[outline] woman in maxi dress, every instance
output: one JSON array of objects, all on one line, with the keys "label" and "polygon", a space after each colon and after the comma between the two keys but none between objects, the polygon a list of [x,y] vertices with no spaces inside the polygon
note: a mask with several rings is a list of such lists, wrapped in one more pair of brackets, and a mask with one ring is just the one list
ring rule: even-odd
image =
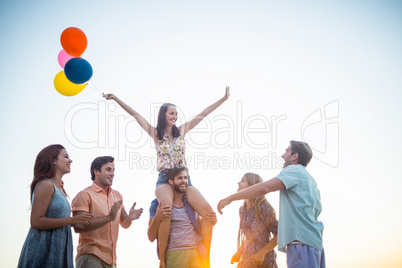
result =
[{"label": "woman in maxi dress", "polygon": [[[240,218],[238,241],[238,249],[232,258],[231,263],[238,262],[238,268],[277,268],[276,259],[276,254],[274,250],[277,244],[277,223],[275,211],[268,201],[266,200],[265,196],[244,200],[244,203],[239,212]],[[254,184],[262,182],[261,178],[258,174],[250,173],[246,173],[238,184],[239,186],[238,192]]]}]

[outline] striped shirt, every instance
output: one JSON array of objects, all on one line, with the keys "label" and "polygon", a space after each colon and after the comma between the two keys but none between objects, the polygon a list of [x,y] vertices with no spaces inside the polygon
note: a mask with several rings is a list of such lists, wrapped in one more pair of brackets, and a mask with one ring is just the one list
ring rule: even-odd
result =
[{"label": "striped shirt", "polygon": [[186,211],[185,206],[179,208],[172,206],[171,222],[170,233],[167,251],[175,250],[179,250],[186,249],[197,248],[197,236],[197,232],[188,215]]}]

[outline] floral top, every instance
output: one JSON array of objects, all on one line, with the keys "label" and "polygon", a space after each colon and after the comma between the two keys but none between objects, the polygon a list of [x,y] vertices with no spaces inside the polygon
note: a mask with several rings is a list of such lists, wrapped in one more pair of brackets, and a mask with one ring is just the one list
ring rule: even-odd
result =
[{"label": "floral top", "polygon": [[271,233],[277,235],[277,222],[274,209],[268,202],[261,204],[261,209],[262,221],[257,220],[255,208],[251,207],[248,211],[244,206],[240,208],[240,224],[239,228],[241,237],[241,257],[237,267],[245,268],[246,267],[254,267],[277,268],[275,251],[273,250],[266,254],[262,265],[256,265],[252,263],[252,259],[248,259],[260,251],[265,246],[266,246],[271,239]]},{"label": "floral top", "polygon": [[169,136],[165,131],[164,137],[163,135],[163,140],[158,140],[160,141],[156,144],[157,156],[157,168],[159,172],[166,169],[170,169],[178,165],[182,166],[187,167],[185,156],[186,143],[182,135],[178,137],[174,137],[172,141]]}]

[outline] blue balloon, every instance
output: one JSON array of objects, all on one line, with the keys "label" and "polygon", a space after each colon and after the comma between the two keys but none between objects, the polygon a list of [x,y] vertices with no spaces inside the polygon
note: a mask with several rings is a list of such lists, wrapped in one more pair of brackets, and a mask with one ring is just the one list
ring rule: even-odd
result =
[{"label": "blue balloon", "polygon": [[72,58],[65,64],[64,71],[67,78],[67,79],[73,83],[78,84],[83,84],[90,80],[93,74],[93,71],[91,66],[87,60],[80,58]]}]

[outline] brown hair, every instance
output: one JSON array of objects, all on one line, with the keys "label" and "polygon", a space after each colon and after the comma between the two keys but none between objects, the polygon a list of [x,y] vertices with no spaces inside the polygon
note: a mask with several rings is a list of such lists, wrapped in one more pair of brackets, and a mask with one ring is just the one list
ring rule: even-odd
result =
[{"label": "brown hair", "polygon": [[306,167],[308,165],[312,158],[312,151],[308,143],[297,141],[292,140],[291,142],[290,140],[291,148],[291,155],[295,154],[296,152],[298,155],[298,164],[300,164]]},{"label": "brown hair", "polygon": [[[58,159],[58,155],[60,154],[61,150],[66,149],[62,145],[58,144],[54,144],[46,147],[40,151],[36,158],[34,169],[34,177],[30,187],[30,199],[32,203],[33,193],[37,184],[41,181],[46,179],[50,179],[54,177],[56,173],[56,170],[53,162]],[[67,195],[64,189],[63,184],[64,184],[62,180],[61,185],[64,193]]]},{"label": "brown hair", "polygon": [[114,158],[111,156],[102,156],[95,158],[91,164],[90,170],[91,176],[91,178],[94,182],[95,176],[94,170],[98,170],[99,172],[101,171],[101,167],[106,164],[110,162],[110,163],[114,163]]},{"label": "brown hair", "polygon": [[174,168],[168,170],[168,172],[167,176],[168,180],[170,180],[174,181],[174,179],[177,175],[183,171],[186,171],[187,169],[186,167],[180,166],[177,166],[173,167]]}]

